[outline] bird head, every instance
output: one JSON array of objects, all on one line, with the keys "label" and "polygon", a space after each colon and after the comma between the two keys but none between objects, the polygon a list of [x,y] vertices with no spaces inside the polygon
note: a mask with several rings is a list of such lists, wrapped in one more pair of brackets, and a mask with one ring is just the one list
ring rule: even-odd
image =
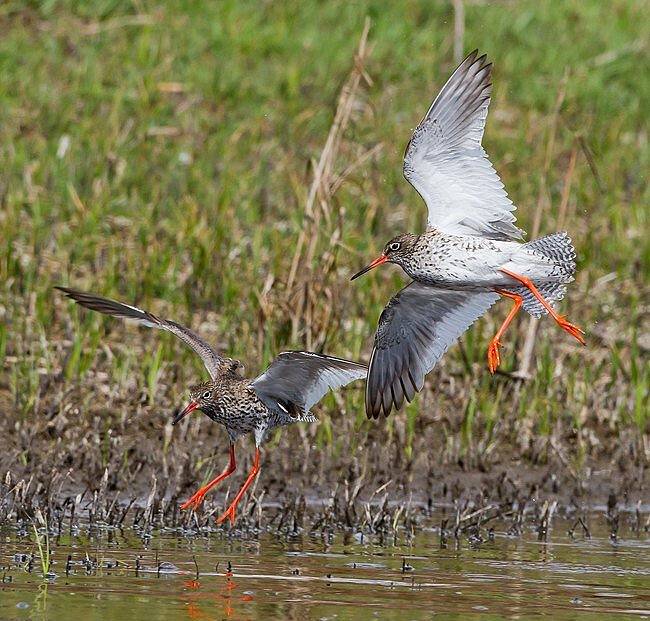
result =
[{"label": "bird head", "polygon": [[210,410],[214,400],[214,385],[210,382],[206,382],[190,387],[190,400],[186,407],[174,417],[172,424],[175,425],[187,415],[196,410],[200,410],[206,413]]},{"label": "bird head", "polygon": [[383,251],[378,258],[373,261],[350,278],[353,280],[366,273],[372,269],[384,263],[389,262],[401,265],[404,259],[410,256],[419,237],[409,233],[405,233],[397,236],[390,240],[385,246]]}]

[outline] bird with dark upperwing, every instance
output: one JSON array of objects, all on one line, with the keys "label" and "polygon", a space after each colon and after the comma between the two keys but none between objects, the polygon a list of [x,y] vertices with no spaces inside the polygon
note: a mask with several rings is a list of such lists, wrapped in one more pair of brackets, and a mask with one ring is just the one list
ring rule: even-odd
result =
[{"label": "bird with dark upperwing", "polygon": [[513,299],[514,306],[488,346],[488,367],[493,374],[500,363],[499,344],[504,332],[521,308],[534,317],[550,314],[560,327],[584,345],[583,331],[555,311],[553,303],[563,299],[567,284],[574,279],[576,255],[570,238],[566,232],[555,233],[527,243],[519,242],[524,233],[514,225],[513,205],[481,144],[491,95],[491,64],[475,50],[465,58],[446,83],[415,130],[406,148],[403,168],[405,176],[424,200],[428,209],[428,225],[423,234],[401,234],[389,241],[379,257],[351,278],[356,278],[387,261],[398,265],[414,280],[392,298],[380,316],[369,367],[366,388],[366,412],[368,417],[388,416],[394,406],[397,410],[423,388],[425,376],[455,341],[502,296]]},{"label": "bird with dark upperwing", "polygon": [[144,310],[91,294],[63,287],[56,287],[81,306],[105,314],[137,322],[141,325],[167,331],[175,335],[199,355],[211,377],[210,381],[190,387],[190,403],[172,419],[174,425],[193,411],[200,410],[211,419],[225,427],[230,440],[230,460],[223,472],[198,490],[181,508],[196,509],[201,505],[207,492],[233,473],[236,467],[234,442],[242,435],[253,433],[255,441],[255,454],[252,468],[246,480],[225,512],[217,520],[218,524],[228,519],[234,524],[236,507],[260,470],[260,447],[272,428],[298,422],[316,422],[310,410],[328,391],[366,377],[367,367],[355,362],[310,352],[290,351],[280,353],[265,371],[254,380],[243,378],[238,371],[244,368],[240,361],[221,356],[197,334],[175,322],[159,318]]}]

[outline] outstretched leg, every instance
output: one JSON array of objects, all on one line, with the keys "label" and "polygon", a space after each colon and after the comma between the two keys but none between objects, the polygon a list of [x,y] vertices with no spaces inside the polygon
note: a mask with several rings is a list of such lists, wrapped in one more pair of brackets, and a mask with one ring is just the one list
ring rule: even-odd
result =
[{"label": "outstretched leg", "polygon": [[181,506],[181,509],[188,509],[190,508],[194,510],[198,509],[202,503],[206,494],[220,482],[232,474],[236,468],[234,443],[230,443],[230,456],[228,465],[226,466],[221,474],[201,488],[187,501]]},{"label": "outstretched leg", "polygon": [[258,446],[256,446],[253,465],[249,474],[246,480],[230,505],[222,515],[217,520],[217,524],[220,524],[229,518],[232,526],[235,521],[235,511],[238,504],[246,491],[253,482],[260,470],[260,451]]},{"label": "outstretched leg", "polygon": [[536,298],[548,312],[561,328],[567,332],[582,344],[585,345],[586,343],[583,330],[567,321],[565,317],[558,314],[549,303],[541,294],[532,281],[533,280],[505,269],[499,270],[505,274],[516,280],[529,289]]},{"label": "outstretched leg", "polygon": [[499,351],[500,339],[511,322],[519,311],[523,303],[523,296],[501,289],[494,290],[501,295],[512,299],[515,303],[513,307],[493,338],[490,342],[488,348],[488,367],[491,373],[495,373],[501,361]]}]

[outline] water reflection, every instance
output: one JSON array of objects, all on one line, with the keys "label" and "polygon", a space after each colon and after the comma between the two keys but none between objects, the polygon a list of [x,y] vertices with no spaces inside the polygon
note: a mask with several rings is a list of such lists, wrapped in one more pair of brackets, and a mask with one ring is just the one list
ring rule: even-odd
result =
[{"label": "water reflection", "polygon": [[212,590],[210,585],[202,589],[201,581],[196,579],[184,581],[186,592],[184,600],[187,604],[187,618],[194,620],[215,619],[215,612],[221,608],[223,617],[231,619],[239,602],[249,603],[255,601],[252,593],[238,593],[237,583],[233,579],[233,575],[230,571],[225,574],[225,584],[217,591]]}]

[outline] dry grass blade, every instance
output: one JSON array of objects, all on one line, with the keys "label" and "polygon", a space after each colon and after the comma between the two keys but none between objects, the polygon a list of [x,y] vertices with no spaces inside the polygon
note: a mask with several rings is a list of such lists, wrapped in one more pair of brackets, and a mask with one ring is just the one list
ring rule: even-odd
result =
[{"label": "dry grass blade", "polygon": [[[359,91],[363,82],[371,85],[371,80],[365,71],[364,64],[369,54],[368,39],[370,21],[367,17],[355,54],[353,67],[338,96],[336,112],[320,157],[314,169],[314,176],[305,205],[303,227],[299,235],[287,282],[288,301],[294,310],[293,317],[292,335],[295,340],[298,335],[298,326],[305,322],[308,330],[306,337],[308,347],[314,345],[314,321],[311,304],[319,299],[325,278],[334,266],[334,253],[328,252],[322,259],[318,274],[313,273],[313,261],[320,241],[327,238],[329,248],[341,237],[340,219],[331,210],[331,199],[347,175],[364,162],[376,152],[376,148],[364,154],[338,175],[333,171],[345,131],[349,125],[358,100]],[[323,216],[334,230],[323,231],[322,222]],[[302,278],[298,278],[298,270],[302,266]],[[314,287],[318,287],[319,291],[315,292]]]},{"label": "dry grass blade", "polygon": [[153,16],[145,14],[138,14],[140,15],[125,16],[108,20],[93,22],[83,25],[80,29],[81,34],[85,36],[95,36],[99,34],[118,29],[129,27],[138,27],[154,25],[157,21]]},{"label": "dry grass blade", "polygon": [[454,60],[456,64],[460,63],[463,57],[465,23],[464,0],[453,0],[454,14]]},{"label": "dry grass blade", "polygon": [[[532,228],[529,239],[536,239],[539,235],[543,216],[550,205],[548,193],[548,175],[554,150],[560,111],[566,96],[566,90],[570,72],[566,68],[558,91],[552,116],[543,170],[541,176],[536,210]],[[521,357],[520,368],[512,375],[520,379],[529,379],[531,375],[531,367],[538,324],[538,320],[530,316],[528,322],[524,344]]]},{"label": "dry grass blade", "polygon": [[575,145],[572,149],[567,170],[565,174],[561,197],[560,205],[558,210],[557,227],[558,230],[563,230],[566,220],[569,200],[574,174],[577,156],[577,149]]}]

